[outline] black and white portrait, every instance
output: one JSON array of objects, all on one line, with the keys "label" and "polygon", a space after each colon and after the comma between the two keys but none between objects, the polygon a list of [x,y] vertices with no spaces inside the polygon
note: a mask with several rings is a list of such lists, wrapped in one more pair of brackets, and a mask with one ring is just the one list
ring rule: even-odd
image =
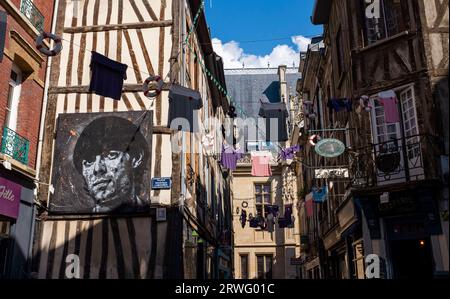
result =
[{"label": "black and white portrait", "polygon": [[149,197],[151,177],[150,173],[151,157],[152,123],[152,112],[103,113],[64,114],[59,117],[53,171],[54,194],[51,196],[50,207],[51,212],[68,214],[73,213],[97,213],[101,214],[118,213],[130,213],[142,211],[148,208],[150,201]]}]

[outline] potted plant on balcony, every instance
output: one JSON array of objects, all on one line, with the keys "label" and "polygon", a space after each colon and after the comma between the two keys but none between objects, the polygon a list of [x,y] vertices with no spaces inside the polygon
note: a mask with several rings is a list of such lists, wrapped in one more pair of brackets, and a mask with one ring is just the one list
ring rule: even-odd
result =
[{"label": "potted plant on balcony", "polygon": [[393,173],[397,171],[400,164],[401,156],[397,142],[398,141],[394,141],[393,147],[388,145],[393,145],[388,143],[380,144],[378,154],[376,157],[376,165],[378,170],[386,174]]}]

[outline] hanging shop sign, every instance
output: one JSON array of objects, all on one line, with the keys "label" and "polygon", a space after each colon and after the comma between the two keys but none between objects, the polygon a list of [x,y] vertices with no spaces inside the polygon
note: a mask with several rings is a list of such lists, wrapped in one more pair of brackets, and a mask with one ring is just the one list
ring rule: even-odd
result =
[{"label": "hanging shop sign", "polygon": [[316,169],[315,172],[315,178],[318,179],[330,179],[345,178],[349,178],[349,170],[345,168],[338,168],[334,169]]},{"label": "hanging shop sign", "polygon": [[333,158],[337,157],[341,155],[345,152],[345,146],[340,140],[334,139],[323,139],[317,143],[315,147],[315,150],[318,155],[328,158]]},{"label": "hanging shop sign", "polygon": [[18,219],[19,208],[20,204],[21,192],[22,187],[20,185],[1,177],[0,178],[0,215],[6,216],[14,219]]},{"label": "hanging shop sign", "polygon": [[152,186],[152,190],[167,190],[171,189],[172,181],[172,179],[170,178],[153,178],[151,184]]},{"label": "hanging shop sign", "polygon": [[380,197],[380,202],[381,204],[385,204],[389,203],[390,198],[390,194],[387,192],[383,193]]}]

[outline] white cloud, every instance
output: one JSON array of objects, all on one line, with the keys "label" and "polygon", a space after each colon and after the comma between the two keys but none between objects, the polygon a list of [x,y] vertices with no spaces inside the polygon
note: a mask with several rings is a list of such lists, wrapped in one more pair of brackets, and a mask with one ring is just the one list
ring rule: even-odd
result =
[{"label": "white cloud", "polygon": [[276,67],[280,65],[292,66],[294,62],[297,67],[300,59],[299,52],[302,51],[306,51],[307,47],[311,40],[302,36],[293,36],[291,39],[292,43],[296,45],[297,49],[295,49],[291,46],[285,44],[274,47],[269,55],[255,55],[247,53],[241,48],[238,42],[232,41],[224,43],[219,39],[213,37],[212,42],[216,53],[223,58],[224,62],[225,68],[242,68],[243,64],[244,64],[246,68],[266,68],[269,62],[271,67]]},{"label": "white cloud", "polygon": [[305,37],[300,35],[301,36],[294,36],[291,38],[293,43],[297,45],[298,49],[299,52],[303,52],[307,50],[309,44],[311,43],[311,39]]}]

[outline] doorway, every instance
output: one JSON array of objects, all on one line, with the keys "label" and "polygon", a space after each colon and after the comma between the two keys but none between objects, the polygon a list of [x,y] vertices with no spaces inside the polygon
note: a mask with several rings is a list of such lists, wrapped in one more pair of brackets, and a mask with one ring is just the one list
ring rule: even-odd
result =
[{"label": "doorway", "polygon": [[396,240],[390,242],[391,254],[391,258],[394,274],[394,278],[401,279],[433,278],[433,258],[430,238],[425,238],[423,239]]}]

